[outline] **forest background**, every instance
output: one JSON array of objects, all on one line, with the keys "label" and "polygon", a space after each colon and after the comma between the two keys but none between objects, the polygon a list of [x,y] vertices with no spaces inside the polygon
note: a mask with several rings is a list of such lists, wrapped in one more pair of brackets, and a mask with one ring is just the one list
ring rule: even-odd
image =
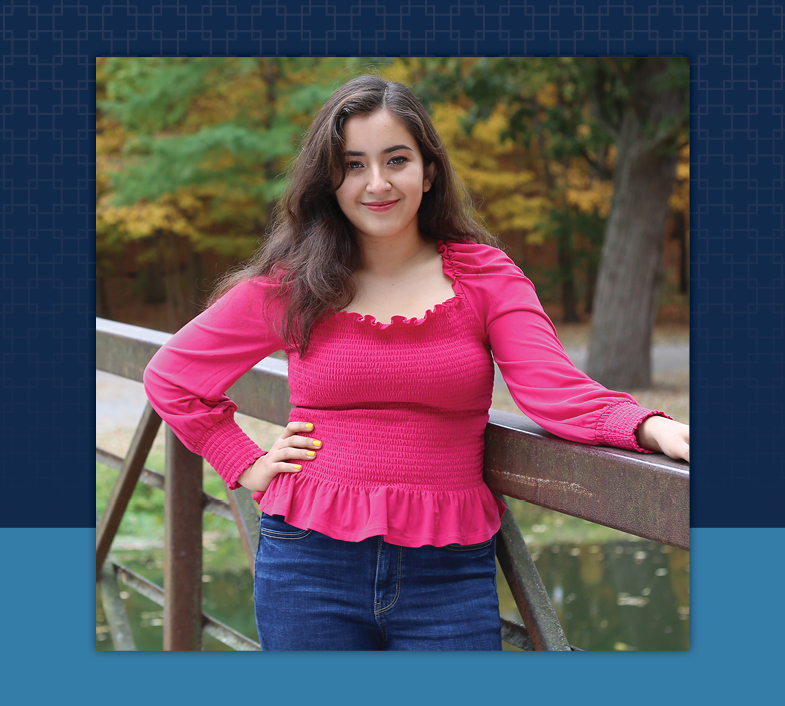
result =
[{"label": "forest background", "polygon": [[[682,351],[688,335],[688,62],[684,59],[565,59],[177,58],[98,58],[96,62],[97,315],[172,333],[202,309],[215,279],[250,256],[262,240],[301,138],[320,106],[341,83],[369,70],[411,86],[428,109],[471,196],[475,213],[531,278],[568,351],[596,340],[594,377],[617,389],[629,389],[644,406],[666,410],[680,421],[688,422],[688,372],[683,367],[653,377],[650,353],[655,322],[660,343],[677,341]],[[623,533],[512,499],[507,501],[544,576],[556,608],[572,641],[587,649],[687,649],[689,644],[689,554],[683,551],[646,544]],[[247,635],[254,633],[249,572],[235,525],[215,517],[204,518],[205,609]],[[164,540],[163,497],[148,486],[137,486],[113,546],[113,558],[161,584]],[[126,453],[145,399],[139,384],[99,375],[97,381],[97,446],[121,456]],[[162,611],[128,593],[137,644],[141,649],[161,649]],[[238,414],[237,423],[265,449],[279,436],[280,427]],[[103,513],[117,474],[97,462],[96,511]],[[111,646],[101,600],[96,615],[96,649]],[[161,472],[164,465],[164,438],[160,431],[145,465]],[[521,621],[501,573],[498,592],[505,616]],[[497,384],[492,407],[509,412],[519,411],[507,390]],[[225,484],[204,464],[204,491],[221,497]],[[629,557],[623,584],[619,584],[620,556]],[[567,574],[592,579],[581,584],[563,583]]]},{"label": "forest background", "polygon": [[656,322],[687,330],[689,285],[688,266],[689,225],[688,64],[687,59],[489,58],[98,58],[96,64],[97,134],[96,307],[98,316],[173,332],[201,310],[214,280],[231,267],[248,258],[263,239],[276,202],[286,184],[285,170],[314,114],[339,84],[368,71],[408,84],[426,105],[449,151],[455,169],[472,196],[475,214],[503,241],[509,254],[534,282],[549,314],[558,324],[593,325],[587,372],[610,387],[630,389],[650,388],[652,332]]}]

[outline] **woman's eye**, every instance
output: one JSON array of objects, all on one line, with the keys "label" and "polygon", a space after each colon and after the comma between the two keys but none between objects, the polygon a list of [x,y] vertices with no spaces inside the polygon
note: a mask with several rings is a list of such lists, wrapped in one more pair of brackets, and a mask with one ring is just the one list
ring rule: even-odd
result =
[{"label": "woman's eye", "polygon": [[363,166],[362,163],[356,161],[352,161],[345,164],[346,168],[350,170],[353,170],[361,168]]},{"label": "woman's eye", "polygon": [[409,161],[405,156],[397,156],[395,157],[394,157],[390,160],[390,164],[399,165],[397,164],[402,164]]}]

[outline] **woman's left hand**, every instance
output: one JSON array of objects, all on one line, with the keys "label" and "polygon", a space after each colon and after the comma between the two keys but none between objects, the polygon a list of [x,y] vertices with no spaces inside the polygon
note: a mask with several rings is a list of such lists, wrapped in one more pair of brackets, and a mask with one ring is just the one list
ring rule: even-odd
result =
[{"label": "woman's left hand", "polygon": [[639,445],[648,450],[663,453],[671,458],[689,461],[689,426],[661,416],[651,416],[644,420],[638,427],[635,433]]}]

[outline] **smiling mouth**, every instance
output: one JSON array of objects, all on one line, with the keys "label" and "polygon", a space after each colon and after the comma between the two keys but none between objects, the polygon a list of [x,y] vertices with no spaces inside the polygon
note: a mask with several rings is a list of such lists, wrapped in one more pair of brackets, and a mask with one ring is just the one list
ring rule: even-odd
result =
[{"label": "smiling mouth", "polygon": [[370,210],[376,212],[382,212],[390,209],[397,204],[399,200],[392,200],[394,201],[373,202],[363,203],[364,206]]}]

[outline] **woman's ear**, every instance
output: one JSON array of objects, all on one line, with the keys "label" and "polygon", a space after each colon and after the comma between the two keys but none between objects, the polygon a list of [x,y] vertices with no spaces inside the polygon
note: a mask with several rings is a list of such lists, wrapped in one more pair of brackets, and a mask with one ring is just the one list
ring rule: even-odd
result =
[{"label": "woman's ear", "polygon": [[431,189],[434,179],[436,175],[436,166],[435,162],[431,162],[424,170],[423,188],[423,194]]}]

